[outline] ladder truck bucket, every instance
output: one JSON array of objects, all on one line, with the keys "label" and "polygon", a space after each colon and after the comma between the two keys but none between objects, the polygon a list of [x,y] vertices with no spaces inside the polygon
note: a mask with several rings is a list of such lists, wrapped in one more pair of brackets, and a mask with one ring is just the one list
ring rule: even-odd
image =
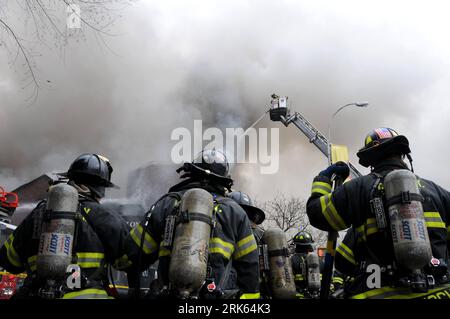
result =
[{"label": "ladder truck bucket", "polygon": [[272,94],[271,106],[269,111],[270,115],[270,119],[273,121],[282,121],[288,117],[289,113],[288,105],[287,103],[288,97],[280,97],[275,94]]}]

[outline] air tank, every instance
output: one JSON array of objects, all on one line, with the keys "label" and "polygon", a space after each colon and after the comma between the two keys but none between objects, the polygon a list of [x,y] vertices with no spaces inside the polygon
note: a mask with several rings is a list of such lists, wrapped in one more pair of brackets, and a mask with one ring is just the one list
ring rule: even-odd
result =
[{"label": "air tank", "polygon": [[403,169],[393,171],[387,175],[384,180],[384,186],[389,215],[395,257],[397,262],[401,265],[412,271],[419,270],[429,263],[432,257],[430,242],[424,216],[422,204],[417,195],[420,195],[416,177],[411,171]]},{"label": "air tank", "polygon": [[72,262],[72,251],[74,238],[75,224],[75,218],[78,207],[78,193],[75,187],[62,183],[54,185],[49,188],[46,206],[46,211],[43,223],[36,263],[37,267],[37,274],[39,278],[50,279],[54,280],[63,279],[66,275],[66,269]]},{"label": "air tank", "polygon": [[193,188],[185,192],[181,198],[180,209],[181,216],[185,215],[189,215],[189,220],[180,222],[175,229],[174,239],[169,268],[169,280],[172,286],[180,298],[187,298],[194,292],[198,291],[201,287],[205,280],[207,271],[207,264],[211,231],[211,226],[203,220],[197,218],[208,220],[212,217],[213,209],[213,198],[211,194],[203,189]]},{"label": "air tank", "polygon": [[276,228],[272,228],[264,231],[263,242],[267,244],[269,259],[269,285],[274,299],[294,299],[296,294],[296,289],[292,267],[290,259],[288,255],[288,246],[285,234],[282,230]]},{"label": "air tank", "polygon": [[306,258],[307,274],[307,278],[308,290],[312,293],[318,293],[320,289],[321,284],[320,271],[320,265],[319,258],[317,254],[313,252],[307,254]]}]

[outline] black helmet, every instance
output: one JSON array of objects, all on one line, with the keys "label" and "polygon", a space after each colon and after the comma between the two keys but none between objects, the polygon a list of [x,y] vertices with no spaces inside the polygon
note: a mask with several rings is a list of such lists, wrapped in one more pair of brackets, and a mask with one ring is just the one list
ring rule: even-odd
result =
[{"label": "black helmet", "polygon": [[178,172],[183,171],[187,172],[187,174],[182,175],[181,178],[188,177],[198,177],[205,178],[209,179],[229,188],[232,186],[233,182],[229,174],[229,164],[227,159],[225,155],[220,151],[214,149],[210,150],[202,150],[194,159],[191,163],[186,163],[176,171]]},{"label": "black helmet", "polygon": [[359,150],[357,154],[359,158],[359,162],[362,166],[369,167],[390,155],[407,155],[411,152],[408,139],[404,136],[399,134],[394,130],[390,128],[377,128],[367,135],[365,140],[364,147]]},{"label": "black helmet", "polygon": [[265,213],[260,209],[253,205],[252,201],[248,195],[242,192],[238,191],[235,191],[228,193],[227,196],[237,202],[246,212],[250,220],[259,225],[260,224],[265,220]]},{"label": "black helmet", "polygon": [[305,231],[301,231],[295,235],[293,239],[296,248],[296,252],[303,253],[315,251],[312,245],[314,241],[311,234]]},{"label": "black helmet", "polygon": [[314,241],[311,234],[305,231],[301,231],[294,236],[293,240],[296,245],[311,245]]},{"label": "black helmet", "polygon": [[69,179],[89,185],[109,188],[112,187],[119,188],[110,181],[113,169],[109,161],[106,157],[96,154],[89,153],[87,154],[83,154],[74,160],[69,169],[66,173],[59,173],[58,175],[69,178]]},{"label": "black helmet", "polygon": [[229,164],[225,155],[220,151],[214,149],[212,150],[204,150],[197,155],[194,159],[192,163],[196,168],[200,169],[209,174],[215,175],[219,177],[229,177]]}]

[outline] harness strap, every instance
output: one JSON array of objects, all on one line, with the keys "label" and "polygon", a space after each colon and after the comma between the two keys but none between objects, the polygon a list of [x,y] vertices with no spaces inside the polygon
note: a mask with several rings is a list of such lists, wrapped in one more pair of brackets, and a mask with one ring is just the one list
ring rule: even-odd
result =
[{"label": "harness strap", "polygon": [[413,201],[424,202],[424,197],[420,194],[415,193],[411,193],[407,191],[393,197],[388,200],[387,201],[387,205],[388,207],[396,204],[408,204],[412,202]]},{"label": "harness strap", "polygon": [[213,227],[213,218],[202,213],[190,212],[185,211],[180,213],[180,215],[179,222],[183,223],[187,223],[190,221],[198,221],[206,223],[212,227]]},{"label": "harness strap", "polygon": [[56,219],[66,219],[75,220],[77,219],[77,215],[76,212],[64,211],[58,211],[46,210],[44,214],[44,221],[48,221]]},{"label": "harness strap", "polygon": [[270,250],[268,253],[269,257],[276,257],[280,256],[287,257],[289,256],[289,252],[287,248],[283,248],[283,249],[274,250]]}]

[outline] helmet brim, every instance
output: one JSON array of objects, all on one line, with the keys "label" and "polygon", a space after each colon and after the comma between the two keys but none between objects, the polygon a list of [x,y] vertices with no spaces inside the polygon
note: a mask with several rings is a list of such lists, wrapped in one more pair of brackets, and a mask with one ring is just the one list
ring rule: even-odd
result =
[{"label": "helmet brim", "polygon": [[[82,178],[91,179],[95,181],[92,184],[92,185],[105,187],[106,188],[110,188],[119,189],[121,188],[117,185],[109,181],[102,179],[97,176],[86,174],[83,172],[76,172],[76,171],[71,173],[67,172],[59,173],[55,173],[55,174],[64,178],[68,178],[71,179],[76,177],[72,174],[74,173],[78,173]],[[89,181],[88,184],[91,184]]]},{"label": "helmet brim", "polygon": [[240,205],[246,212],[249,217],[249,219],[258,225],[262,223],[265,219],[265,214],[262,210],[257,207],[249,205],[241,204]]},{"label": "helmet brim", "polygon": [[411,151],[409,147],[409,142],[407,138],[402,135],[398,135],[378,144],[368,147],[364,147],[358,151],[357,155],[359,159],[359,163],[364,167],[368,167],[382,160],[387,156],[397,154],[409,154]]},{"label": "helmet brim", "polygon": [[192,163],[185,163],[184,166],[189,166],[187,167],[191,170],[196,170],[196,171],[201,173],[205,176],[215,180],[222,184],[232,187],[230,186],[233,184],[233,180],[229,177],[225,177],[217,174],[213,172],[202,168]]}]

